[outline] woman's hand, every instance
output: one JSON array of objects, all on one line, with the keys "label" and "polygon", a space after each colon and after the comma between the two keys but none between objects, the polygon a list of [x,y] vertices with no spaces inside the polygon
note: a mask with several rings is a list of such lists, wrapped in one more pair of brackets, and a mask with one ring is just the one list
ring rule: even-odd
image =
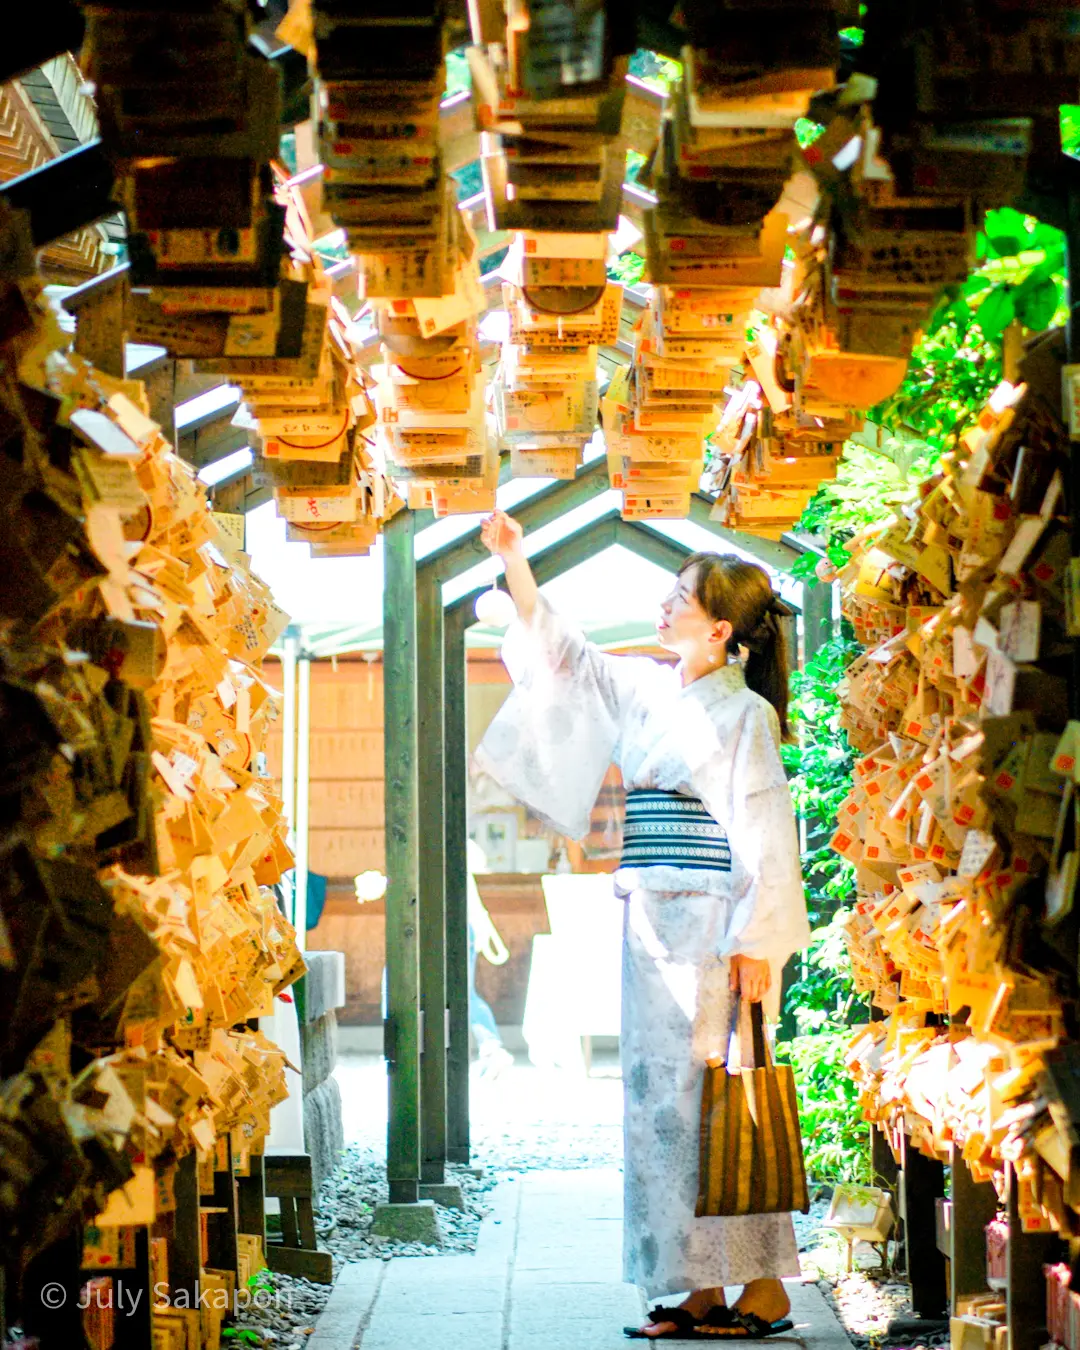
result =
[{"label": "woman's hand", "polygon": [[746,955],[736,954],[730,959],[730,990],[746,1001],[753,1003],[761,1002],[771,985],[771,970],[768,961],[755,959]]},{"label": "woman's hand", "polygon": [[523,531],[521,524],[502,511],[497,510],[481,524],[481,540],[490,552],[500,557],[505,563],[514,558],[522,555]]},{"label": "woman's hand", "polygon": [[481,540],[491,553],[501,557],[505,569],[507,585],[520,617],[526,625],[530,623],[537,603],[538,589],[523,548],[523,530],[521,525],[503,511],[496,510],[481,525]]}]

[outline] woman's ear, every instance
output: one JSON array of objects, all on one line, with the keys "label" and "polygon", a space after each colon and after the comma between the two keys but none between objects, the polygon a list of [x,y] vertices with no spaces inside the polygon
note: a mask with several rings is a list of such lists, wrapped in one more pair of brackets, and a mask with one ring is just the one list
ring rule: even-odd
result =
[{"label": "woman's ear", "polygon": [[712,640],[721,643],[726,647],[730,645],[733,629],[730,621],[725,619],[717,622],[714,627],[711,637]]}]

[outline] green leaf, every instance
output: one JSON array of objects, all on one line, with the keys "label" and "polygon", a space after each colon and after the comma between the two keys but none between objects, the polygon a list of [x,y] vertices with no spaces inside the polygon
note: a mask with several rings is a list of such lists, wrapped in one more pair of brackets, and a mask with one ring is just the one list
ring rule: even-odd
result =
[{"label": "green leaf", "polygon": [[1045,278],[1016,298],[1015,308],[1016,316],[1024,326],[1039,333],[1050,325],[1058,307],[1059,295],[1057,283],[1051,278]]},{"label": "green leaf", "polygon": [[998,338],[1015,316],[1014,303],[1011,286],[1000,286],[994,288],[979,306],[976,315],[976,320],[985,338],[991,341]]},{"label": "green leaf", "polygon": [[985,227],[987,235],[1002,234],[1010,234],[1023,235],[1030,233],[1031,229],[1028,216],[1012,207],[1006,206],[989,210],[986,214]]},{"label": "green leaf", "polygon": [[1027,240],[1011,235],[987,236],[987,243],[995,255],[999,257],[1012,257],[1019,253],[1028,246]]}]

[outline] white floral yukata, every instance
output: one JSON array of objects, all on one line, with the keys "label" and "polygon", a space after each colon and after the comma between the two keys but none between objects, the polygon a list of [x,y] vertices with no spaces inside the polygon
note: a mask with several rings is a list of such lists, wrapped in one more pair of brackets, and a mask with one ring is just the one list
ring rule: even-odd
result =
[{"label": "white floral yukata", "polygon": [[567,837],[583,838],[607,767],[616,758],[627,789],[657,789],[698,798],[729,836],[730,871],[652,865],[618,870],[616,890],[625,900],[621,1053],[624,1088],[624,1278],[655,1297],[800,1273],[793,1223],[789,1214],[729,1218],[695,1217],[699,1164],[699,1123],[704,1061],[726,1050],[734,1007],[728,984],[729,958],[737,952],[769,961],[773,980],[766,1011],[776,1015],[782,966],[809,938],[794,814],[778,751],[780,729],[774,708],[746,686],[741,666],[731,663],[683,687],[678,670],[648,658],[605,655],[562,621],[541,598],[529,627],[516,622],[507,635],[502,654],[516,689],[495,718],[476,754],[476,766]]}]

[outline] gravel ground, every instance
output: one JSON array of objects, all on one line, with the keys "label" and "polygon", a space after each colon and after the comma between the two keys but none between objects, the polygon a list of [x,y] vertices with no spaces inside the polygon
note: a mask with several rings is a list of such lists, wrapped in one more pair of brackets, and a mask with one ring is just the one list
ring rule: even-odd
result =
[{"label": "gravel ground", "polygon": [[886,1335],[888,1324],[896,1317],[911,1314],[910,1291],[906,1284],[873,1278],[860,1270],[833,1281],[822,1279],[816,1283],[843,1325],[854,1345],[861,1350],[867,1350],[889,1344]]}]

